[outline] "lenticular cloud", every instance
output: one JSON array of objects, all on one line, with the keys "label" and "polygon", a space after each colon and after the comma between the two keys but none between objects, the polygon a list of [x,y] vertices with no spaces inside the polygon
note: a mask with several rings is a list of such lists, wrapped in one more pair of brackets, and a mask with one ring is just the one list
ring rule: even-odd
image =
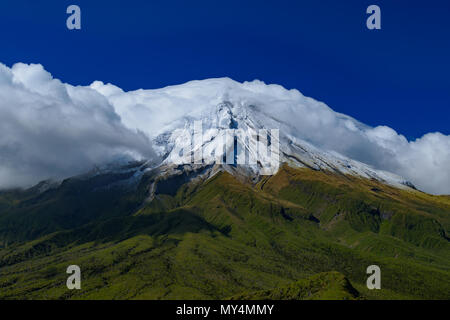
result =
[{"label": "lenticular cloud", "polygon": [[300,138],[322,149],[338,152],[345,156],[368,164],[377,169],[387,170],[400,175],[412,182],[419,188],[430,193],[450,194],[450,137],[439,133],[429,133],[414,141],[410,141],[387,126],[369,127],[348,116],[335,112],[325,104],[304,96],[298,90],[287,90],[277,85],[267,85],[260,81],[239,83],[227,78],[192,81],[185,84],[153,90],[139,90],[127,92],[113,85],[97,81],[88,86],[72,86],[55,79],[40,65],[17,64],[10,68],[0,64],[0,187],[26,186],[47,178],[60,178],[79,173],[103,162],[112,161],[116,157],[126,155],[132,158],[155,158],[154,147],[151,141],[160,134],[184,127],[187,119],[204,119],[209,117],[217,105],[225,101],[241,109],[252,108],[273,121],[269,129],[280,128],[280,134]]}]

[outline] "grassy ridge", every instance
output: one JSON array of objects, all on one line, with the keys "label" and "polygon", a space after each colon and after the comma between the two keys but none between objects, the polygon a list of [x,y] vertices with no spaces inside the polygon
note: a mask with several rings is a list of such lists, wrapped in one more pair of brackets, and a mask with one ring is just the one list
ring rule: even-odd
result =
[{"label": "grassy ridge", "polygon": [[353,287],[345,276],[337,272],[323,272],[295,282],[287,286],[268,290],[264,290],[250,293],[244,293],[231,297],[231,300],[356,300],[359,296],[358,291]]},{"label": "grassy ridge", "polygon": [[[393,298],[448,299],[450,290],[450,259],[449,232],[450,202],[447,197],[436,197],[415,191],[400,190],[372,181],[305,169],[293,169],[284,165],[276,175],[262,180],[255,186],[240,182],[227,173],[220,173],[204,183],[184,184],[176,193],[160,194],[151,202],[144,205],[146,179],[134,192],[105,191],[87,192],[93,181],[69,183],[61,188],[38,196],[28,195],[25,200],[9,194],[0,197],[0,235],[6,244],[0,251],[0,298],[91,299],[200,299],[259,296],[264,292],[273,298],[293,298],[293,288],[325,288],[313,298],[356,298],[344,283],[348,280],[364,299]],[[372,291],[365,288],[366,266],[378,264],[382,271],[382,290]],[[71,264],[80,265],[82,272],[82,290],[67,290],[65,269]],[[340,273],[330,273],[314,278],[316,274],[336,271]],[[306,298],[302,293],[297,290],[297,298]],[[11,224],[16,233],[11,237]]]}]

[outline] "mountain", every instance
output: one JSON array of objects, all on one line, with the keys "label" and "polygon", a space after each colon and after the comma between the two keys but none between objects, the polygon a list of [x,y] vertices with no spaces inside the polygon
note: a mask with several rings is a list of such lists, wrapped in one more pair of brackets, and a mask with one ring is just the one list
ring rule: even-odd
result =
[{"label": "mountain", "polygon": [[[246,163],[245,169],[250,171],[250,175],[261,175],[261,165],[256,162],[265,160],[270,162],[269,155],[261,151],[262,140],[267,138],[259,131],[268,130],[269,146],[272,141],[278,144],[277,156],[280,162],[286,162],[293,166],[327,170],[377,179],[396,186],[414,186],[406,179],[386,171],[388,164],[384,159],[382,167],[379,162],[377,153],[384,155],[386,153],[393,157],[392,151],[385,149],[389,141],[374,128],[369,127],[346,115],[335,112],[323,103],[304,96],[298,90],[287,90],[277,85],[268,85],[258,80],[240,83],[227,78],[193,81],[180,85],[153,90],[140,90],[125,92],[112,85],[95,82],[90,86],[105,97],[118,113],[126,126],[143,132],[151,138],[153,147],[158,157],[154,162],[190,164],[217,163],[219,159],[228,164]],[[191,151],[197,159],[191,159],[190,152],[185,152],[184,158],[177,153],[183,150]],[[230,160],[223,156],[226,152],[230,153]],[[274,129],[279,136],[272,137]]]},{"label": "mountain", "polygon": [[[0,253],[0,297],[7,299],[170,299],[189,298],[196,299],[225,298],[256,291],[283,288],[320,272],[337,271],[345,275],[363,298],[376,299],[418,298],[423,299],[448,299],[450,279],[450,253],[448,239],[450,202],[447,198],[428,195],[415,190],[401,189],[373,180],[304,168],[293,168],[283,164],[276,175],[265,177],[255,184],[222,171],[211,177],[203,176],[194,170],[190,173],[198,178],[189,181],[165,179],[158,170],[145,173],[135,188],[111,187],[125,184],[141,167],[134,163],[130,173],[103,173],[67,179],[58,186],[45,191],[7,192],[1,194],[1,224],[2,246]],[[382,290],[371,291],[365,288],[366,267],[373,264],[379,265],[382,271]],[[68,290],[65,286],[67,265],[78,264],[82,271],[82,290]],[[148,198],[152,184],[155,191],[153,199]]]},{"label": "mountain", "polygon": [[[148,120],[159,123],[146,131],[154,147],[155,157],[137,161],[126,158],[96,167],[89,172],[59,181],[44,181],[29,189],[5,190],[0,193],[0,298],[11,299],[199,299],[252,298],[385,299],[448,299],[450,290],[450,198],[420,192],[408,180],[312,143],[303,130],[295,126],[299,110],[288,108],[289,103],[276,103],[252,86],[253,95],[245,94],[231,79],[206,82],[214,94],[204,92],[205,83],[191,82],[187,88],[198,87],[195,92],[173,86],[151,93],[135,92],[134,103],[146,109],[145,101],[175,94],[189,111],[171,116],[170,121]],[[366,288],[366,268],[374,264],[380,266],[382,273],[382,289],[371,291]],[[79,265],[82,273],[82,290],[66,289],[66,267],[73,264]],[[92,86],[116,105],[122,97],[116,89],[97,83]],[[365,126],[348,117],[339,114],[339,120],[357,126]],[[267,108],[269,99],[279,110]],[[209,97],[200,100],[192,98],[202,94]],[[305,97],[305,105],[316,105]],[[278,87],[271,87],[276,96]]]},{"label": "mountain", "polygon": [[300,280],[285,287],[274,289],[241,294],[233,297],[230,299],[241,300],[353,300],[357,299],[359,294],[356,290],[345,277],[345,276],[337,272],[323,272],[305,279]]},{"label": "mountain", "polygon": [[[324,170],[346,175],[352,175],[376,180],[402,188],[415,188],[413,184],[400,176],[384,171],[375,169],[370,166],[341,155],[337,152],[322,150],[305,141],[292,125],[263,112],[260,108],[252,105],[248,106],[235,106],[230,102],[226,101],[220,103],[211,110],[211,114],[204,116],[197,121],[199,129],[198,133],[194,132],[196,118],[188,118],[184,120],[184,131],[174,133],[174,131],[166,131],[157,136],[154,140],[164,164],[173,164],[179,156],[180,150],[189,150],[186,154],[178,160],[182,164],[191,164],[195,154],[199,155],[197,164],[216,164],[221,160],[220,164],[230,164],[241,169],[241,175],[244,171],[254,178],[260,176],[264,169],[270,169],[271,159],[264,147],[270,149],[275,144],[276,170],[279,163],[286,163],[292,167],[307,168],[315,170]],[[260,134],[260,130],[267,130],[267,138]],[[269,140],[268,146],[260,141],[264,138]],[[273,175],[277,170],[267,171]],[[229,171],[229,166],[225,165],[224,169]],[[273,129],[277,130],[275,137]],[[196,134],[202,137],[197,139]],[[265,165],[260,163],[265,161]]]}]

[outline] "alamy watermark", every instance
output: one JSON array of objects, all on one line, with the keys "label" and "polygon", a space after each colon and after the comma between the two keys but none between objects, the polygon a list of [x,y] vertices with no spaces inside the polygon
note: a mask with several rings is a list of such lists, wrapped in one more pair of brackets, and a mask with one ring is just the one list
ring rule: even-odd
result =
[{"label": "alamy watermark", "polygon": [[381,270],[379,266],[375,265],[371,265],[367,267],[366,272],[366,273],[370,275],[367,280],[366,284],[368,289],[372,290],[375,289],[381,289]]},{"label": "alamy watermark", "polygon": [[[81,30],[81,8],[77,5],[71,5],[66,8],[66,13],[71,15],[66,19],[66,25],[69,30]],[[366,13],[371,15],[366,19],[366,25],[369,30],[381,30],[381,8],[377,5],[371,5],[366,8]]]},{"label": "alamy watermark", "polygon": [[366,25],[369,30],[380,30],[381,28],[381,10],[379,6],[375,5],[371,5],[367,8],[366,13],[368,14],[372,14],[367,18]]},{"label": "alamy watermark", "polygon": [[176,164],[219,164],[257,166],[261,175],[273,175],[279,170],[279,129],[266,129],[254,130],[249,128],[245,129],[225,129],[209,128],[203,132],[202,121],[194,121],[194,125],[189,128],[175,130],[172,134],[172,139],[174,142],[174,147],[170,156],[169,162]]},{"label": "alamy watermark", "polygon": [[80,30],[81,28],[81,10],[79,6],[77,5],[71,5],[67,7],[66,12],[66,13],[71,15],[66,19],[66,25],[69,30]]},{"label": "alamy watermark", "polygon": [[79,266],[77,265],[69,265],[66,271],[67,274],[72,274],[67,278],[66,285],[69,290],[77,289],[81,289],[81,270]]}]

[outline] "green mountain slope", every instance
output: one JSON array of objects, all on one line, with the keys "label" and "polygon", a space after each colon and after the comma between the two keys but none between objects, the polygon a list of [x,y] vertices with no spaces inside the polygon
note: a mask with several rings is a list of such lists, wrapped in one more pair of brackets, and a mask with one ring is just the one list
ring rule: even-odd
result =
[{"label": "green mountain slope", "polygon": [[[281,289],[295,284],[315,282],[314,277],[304,280],[319,273],[338,271],[359,291],[362,298],[375,299],[415,298],[420,299],[450,299],[450,198],[427,195],[418,191],[401,190],[368,180],[307,169],[294,169],[284,165],[275,176],[265,178],[256,185],[240,180],[227,173],[219,173],[207,181],[171,184],[169,188],[162,188],[152,201],[146,201],[149,185],[156,178],[150,174],[144,177],[138,187],[131,191],[98,188],[111,176],[85,180],[69,179],[58,188],[41,193],[8,192],[0,195],[0,299],[221,299],[232,297],[254,297],[247,292],[266,292],[274,298],[294,298]],[[324,280],[327,289],[313,297],[333,299],[351,298],[342,291],[344,279],[331,272]],[[382,289],[371,291],[365,287],[367,265],[379,264],[382,274]],[[72,264],[80,265],[82,275],[82,290],[68,290],[65,285],[67,277],[66,268]],[[297,298],[306,298],[300,292]]]},{"label": "green mountain slope", "polygon": [[359,294],[352,286],[345,276],[338,272],[323,272],[293,283],[288,286],[279,288],[248,293],[239,294],[231,298],[233,300],[354,300],[358,298]]}]

